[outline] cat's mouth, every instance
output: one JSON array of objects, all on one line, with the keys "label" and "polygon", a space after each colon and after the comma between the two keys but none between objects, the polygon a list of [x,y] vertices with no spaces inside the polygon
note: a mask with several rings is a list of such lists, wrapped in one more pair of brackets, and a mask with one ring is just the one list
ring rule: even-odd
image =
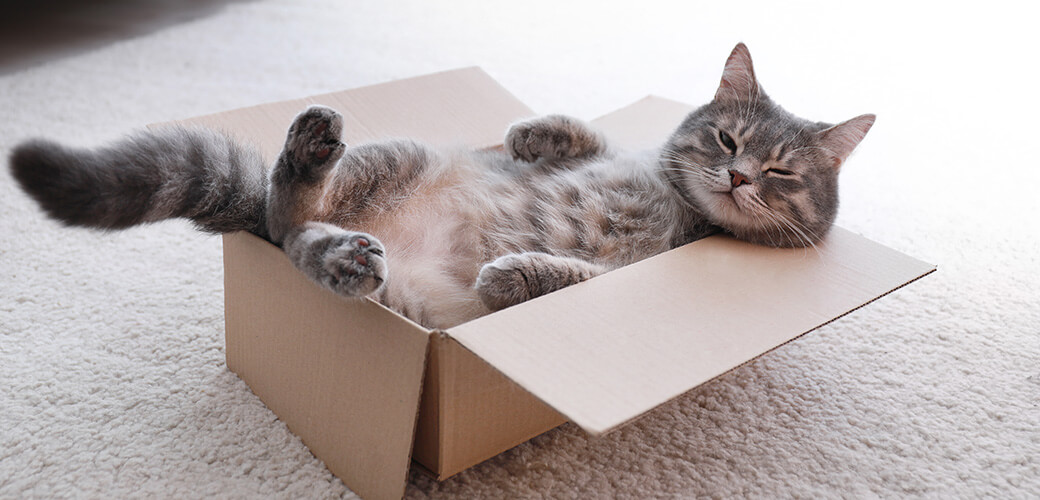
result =
[{"label": "cat's mouth", "polygon": [[690,192],[709,216],[716,224],[733,229],[739,228],[744,229],[757,226],[753,186],[745,185],[734,187],[726,180],[714,177],[699,177],[691,186]]},{"label": "cat's mouth", "polygon": [[720,187],[711,190],[713,213],[728,225],[737,227],[754,225],[755,214],[753,196],[748,188],[732,188],[728,186],[724,188]]}]

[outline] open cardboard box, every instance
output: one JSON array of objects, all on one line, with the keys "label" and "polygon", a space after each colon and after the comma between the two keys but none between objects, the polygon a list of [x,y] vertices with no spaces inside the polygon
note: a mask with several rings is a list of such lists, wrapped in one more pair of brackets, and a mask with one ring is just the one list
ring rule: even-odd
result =
[{"label": "open cardboard box", "polygon": [[[317,287],[296,271],[278,248],[246,232],[224,236],[227,363],[318,457],[355,492],[366,498],[402,497],[411,458],[442,480],[569,420],[594,435],[607,432],[667,401],[935,270],[929,265],[837,227],[816,250],[772,250],[717,235],[445,331],[430,331],[369,300],[347,300]],[[349,145],[394,136],[416,137],[435,145],[497,146],[510,123],[535,114],[479,69],[470,68],[319,96],[235,110],[184,121],[219,128],[259,145],[269,159],[278,154],[293,116],[313,102],[331,106],[345,115],[345,140]],[[619,144],[636,148],[658,146],[693,107],[651,96],[593,122]]]}]

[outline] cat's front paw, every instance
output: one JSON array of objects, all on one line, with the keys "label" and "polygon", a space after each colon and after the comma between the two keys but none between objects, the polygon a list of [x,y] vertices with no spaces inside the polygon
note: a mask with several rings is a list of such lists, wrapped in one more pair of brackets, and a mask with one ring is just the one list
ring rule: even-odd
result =
[{"label": "cat's front paw", "polygon": [[475,285],[480,299],[487,308],[494,311],[506,308],[526,301],[532,298],[529,281],[524,272],[525,267],[529,267],[522,257],[518,255],[505,255],[490,263],[486,264],[481,268]]},{"label": "cat's front paw", "polygon": [[511,155],[513,159],[528,162],[533,162],[542,157],[561,157],[569,148],[569,139],[565,133],[557,130],[540,120],[532,120],[512,125],[507,132],[504,146],[507,153]]},{"label": "cat's front paw", "polygon": [[510,127],[506,134],[504,148],[514,159],[533,162],[540,158],[558,159],[587,157],[604,153],[606,145],[604,137],[581,121],[564,115],[550,115],[517,123]]},{"label": "cat's front paw", "polygon": [[321,263],[323,270],[323,284],[338,294],[343,296],[360,297],[374,293],[383,285],[387,270],[383,246],[377,239],[364,233],[348,233],[336,238],[322,256]]},{"label": "cat's front paw", "polygon": [[295,118],[288,132],[284,153],[297,174],[309,180],[320,180],[344,154],[346,145],[340,140],[343,126],[343,116],[331,108],[314,104]]}]

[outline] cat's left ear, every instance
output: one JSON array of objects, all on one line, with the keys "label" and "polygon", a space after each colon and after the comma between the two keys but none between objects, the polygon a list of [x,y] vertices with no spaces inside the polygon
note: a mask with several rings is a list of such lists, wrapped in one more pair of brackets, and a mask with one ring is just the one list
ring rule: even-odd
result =
[{"label": "cat's left ear", "polygon": [[874,123],[877,116],[871,114],[865,114],[838,124],[817,133],[821,147],[832,154],[833,168],[838,170],[854,149],[863,139]]}]

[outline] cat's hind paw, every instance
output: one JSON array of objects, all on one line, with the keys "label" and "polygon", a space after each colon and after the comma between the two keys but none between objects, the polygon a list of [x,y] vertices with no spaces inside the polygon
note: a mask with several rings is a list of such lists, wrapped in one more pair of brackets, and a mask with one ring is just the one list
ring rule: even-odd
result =
[{"label": "cat's hind paw", "polygon": [[294,120],[288,132],[285,146],[283,151],[297,176],[302,176],[306,180],[319,180],[338,162],[345,152],[346,146],[341,140],[343,121],[342,115],[331,108],[318,105],[313,105],[298,115]]},{"label": "cat's hind paw", "polygon": [[489,309],[493,311],[503,309],[526,301],[532,298],[529,280],[525,273],[525,268],[529,267],[521,256],[513,254],[500,257],[494,261],[483,266],[479,272],[475,287],[481,302]]},{"label": "cat's hind paw", "polygon": [[537,252],[526,252],[519,254],[511,254],[500,257],[494,261],[483,266],[479,272],[475,286],[479,297],[484,305],[493,311],[509,307],[583,281],[606,271],[603,266],[575,258],[554,256],[549,254]]}]

